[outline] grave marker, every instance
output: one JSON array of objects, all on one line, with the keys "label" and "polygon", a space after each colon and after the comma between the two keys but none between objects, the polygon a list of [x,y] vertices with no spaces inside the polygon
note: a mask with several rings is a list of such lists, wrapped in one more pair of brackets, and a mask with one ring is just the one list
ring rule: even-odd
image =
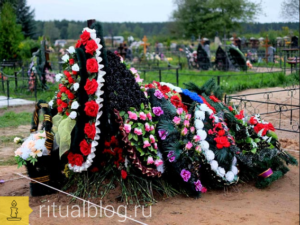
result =
[{"label": "grave marker", "polygon": [[147,50],[147,46],[151,45],[148,43],[147,44],[147,39],[146,35],[145,35],[142,40],[143,40],[144,43],[139,45],[142,45],[144,48],[144,54],[146,55]]}]

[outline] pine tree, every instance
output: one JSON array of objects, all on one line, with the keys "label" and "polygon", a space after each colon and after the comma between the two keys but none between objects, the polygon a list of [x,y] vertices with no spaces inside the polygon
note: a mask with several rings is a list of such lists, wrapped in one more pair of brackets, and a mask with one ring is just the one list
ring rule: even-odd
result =
[{"label": "pine tree", "polygon": [[15,58],[17,56],[18,46],[23,39],[23,36],[21,26],[17,24],[17,20],[14,9],[10,3],[6,2],[1,9],[0,14],[0,47],[1,45],[0,52],[0,60],[7,59]]},{"label": "pine tree", "polygon": [[17,19],[17,23],[20,24],[21,24],[22,28],[23,35],[24,35],[26,39],[27,37],[32,38],[35,36],[36,30],[34,19],[34,9],[31,9],[30,6],[27,6],[27,0],[17,0],[15,4],[14,5],[15,11],[16,9]]}]

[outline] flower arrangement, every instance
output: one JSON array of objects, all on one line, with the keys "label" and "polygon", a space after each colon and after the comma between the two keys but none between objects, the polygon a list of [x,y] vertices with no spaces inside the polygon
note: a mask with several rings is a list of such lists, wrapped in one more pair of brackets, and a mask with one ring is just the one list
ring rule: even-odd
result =
[{"label": "flower arrangement", "polygon": [[45,131],[38,131],[40,132],[33,133],[25,140],[22,139],[18,137],[14,138],[14,142],[17,144],[21,144],[21,145],[15,152],[15,156],[18,166],[18,168],[24,165],[26,165],[26,162],[29,162],[34,165],[38,160],[38,157],[46,156],[49,155],[49,151],[47,149],[45,145],[46,138],[46,134]]}]

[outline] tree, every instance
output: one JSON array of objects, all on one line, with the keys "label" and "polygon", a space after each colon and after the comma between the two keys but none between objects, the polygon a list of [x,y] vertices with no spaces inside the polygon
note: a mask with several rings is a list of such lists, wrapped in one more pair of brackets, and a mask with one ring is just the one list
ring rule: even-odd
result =
[{"label": "tree", "polygon": [[69,23],[68,26],[67,31],[69,40],[70,39],[78,39],[80,34],[82,30],[82,28],[79,24],[73,23]]},{"label": "tree", "polygon": [[288,20],[297,21],[299,22],[299,0],[284,0],[282,4],[281,5],[281,16],[286,19]]},{"label": "tree", "polygon": [[7,59],[15,58],[17,56],[18,48],[18,47],[20,43],[24,38],[22,33],[21,26],[16,23],[16,17],[15,12],[11,4],[7,2],[3,4],[0,13],[0,60]]},{"label": "tree", "polygon": [[179,7],[173,13],[173,18],[179,29],[188,37],[202,35],[211,36],[217,31],[226,33],[235,29],[240,26],[240,22],[246,22],[252,21],[255,17],[260,11],[260,4],[251,2],[248,0],[180,0],[175,0],[175,4]]},{"label": "tree", "polygon": [[53,43],[55,39],[61,38],[60,37],[60,31],[55,25],[53,21],[49,21],[51,22],[45,22],[44,26],[44,30],[43,34],[51,40],[49,41]]},{"label": "tree", "polygon": [[15,11],[15,13],[17,17],[17,23],[21,25],[23,34],[26,37],[24,38],[30,37],[28,38],[32,38],[35,36],[36,32],[36,30],[34,18],[34,9],[31,10],[29,5],[28,7],[27,4],[27,0],[0,0],[0,8],[2,8],[2,7],[5,2],[9,2],[13,7]]}]

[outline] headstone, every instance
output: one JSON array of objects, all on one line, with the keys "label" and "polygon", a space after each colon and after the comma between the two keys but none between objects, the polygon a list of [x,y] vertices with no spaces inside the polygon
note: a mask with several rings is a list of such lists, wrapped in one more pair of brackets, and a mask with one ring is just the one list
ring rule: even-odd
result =
[{"label": "headstone", "polygon": [[226,53],[221,47],[220,45],[217,49],[216,53],[216,57],[215,62],[216,67],[218,70],[227,71],[229,68],[230,63],[228,57]]},{"label": "headstone", "polygon": [[210,66],[210,60],[208,56],[206,51],[203,48],[201,44],[198,45],[197,54],[197,63],[200,69],[204,70],[208,70]]},{"label": "headstone", "polygon": [[299,40],[297,36],[293,36],[291,39],[291,47],[296,47],[297,48],[299,44],[298,45],[299,41]]},{"label": "headstone", "polygon": [[214,41],[215,46],[219,46],[222,45],[222,44],[219,37],[217,36],[215,36]]},{"label": "headstone", "polygon": [[238,48],[230,47],[229,47],[228,51],[228,55],[229,59],[234,67],[236,68],[240,68],[241,70],[245,71],[247,70],[246,59],[244,55]]}]

